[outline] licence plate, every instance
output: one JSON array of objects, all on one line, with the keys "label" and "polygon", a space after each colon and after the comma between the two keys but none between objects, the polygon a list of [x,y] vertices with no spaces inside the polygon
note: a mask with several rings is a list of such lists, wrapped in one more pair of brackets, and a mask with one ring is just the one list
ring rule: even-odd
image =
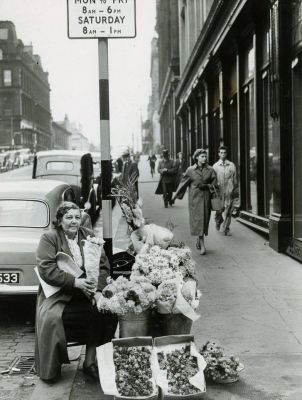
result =
[{"label": "licence plate", "polygon": [[0,284],[15,284],[19,283],[20,279],[20,274],[16,272],[17,273],[5,272],[0,272]]}]

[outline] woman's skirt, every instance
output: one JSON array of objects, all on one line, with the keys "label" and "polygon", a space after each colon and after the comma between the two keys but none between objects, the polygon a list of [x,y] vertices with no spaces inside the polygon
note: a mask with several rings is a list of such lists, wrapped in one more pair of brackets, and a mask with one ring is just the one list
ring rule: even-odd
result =
[{"label": "woman's skirt", "polygon": [[111,341],[114,336],[117,326],[117,317],[113,314],[99,312],[96,307],[92,305],[90,301],[81,291],[76,289],[71,301],[65,306],[62,317],[67,342],[77,342],[80,344],[98,346]]}]

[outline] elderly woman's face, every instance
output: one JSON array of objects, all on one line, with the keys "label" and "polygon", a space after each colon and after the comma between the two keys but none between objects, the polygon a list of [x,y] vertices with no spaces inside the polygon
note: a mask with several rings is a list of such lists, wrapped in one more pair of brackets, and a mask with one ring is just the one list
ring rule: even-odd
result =
[{"label": "elderly woman's face", "polygon": [[197,158],[198,165],[202,165],[203,164],[207,161],[207,155],[205,153],[201,153]]},{"label": "elderly woman's face", "polygon": [[81,217],[80,210],[76,209],[70,209],[67,213],[63,215],[61,223],[61,226],[63,230],[67,236],[72,238],[75,237],[79,229],[81,222]]}]

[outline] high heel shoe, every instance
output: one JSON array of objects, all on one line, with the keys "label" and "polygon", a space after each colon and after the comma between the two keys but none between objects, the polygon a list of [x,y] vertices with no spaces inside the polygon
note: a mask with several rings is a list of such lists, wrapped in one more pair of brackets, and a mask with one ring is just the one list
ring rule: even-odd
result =
[{"label": "high heel shoe", "polygon": [[197,238],[196,247],[199,251],[201,248],[200,240],[198,239]]}]

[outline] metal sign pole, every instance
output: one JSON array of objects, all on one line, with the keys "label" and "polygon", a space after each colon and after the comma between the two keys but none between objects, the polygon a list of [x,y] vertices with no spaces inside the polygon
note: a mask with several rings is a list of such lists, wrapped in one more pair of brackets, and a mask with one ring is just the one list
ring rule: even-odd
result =
[{"label": "metal sign pole", "polygon": [[103,238],[105,242],[104,247],[107,256],[111,265],[112,256],[113,252],[112,245],[112,203],[110,195],[111,195],[111,182],[112,170],[110,150],[110,133],[109,98],[109,85],[108,62],[108,38],[98,38],[99,80],[99,89],[100,111],[100,129],[101,151],[101,171],[102,193],[102,206],[103,228]]}]

